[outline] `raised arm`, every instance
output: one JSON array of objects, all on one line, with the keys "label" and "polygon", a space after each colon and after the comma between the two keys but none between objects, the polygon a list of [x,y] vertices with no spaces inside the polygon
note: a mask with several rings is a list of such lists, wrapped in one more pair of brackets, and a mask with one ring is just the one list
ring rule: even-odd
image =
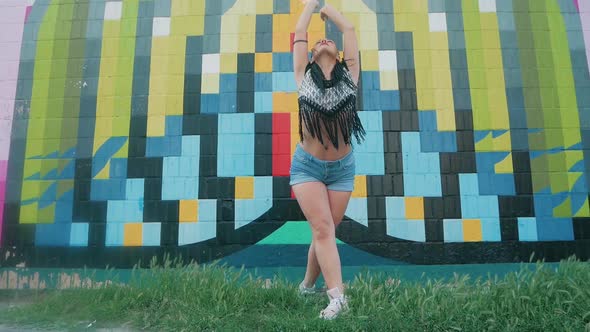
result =
[{"label": "raised arm", "polygon": [[354,25],[346,19],[339,11],[327,3],[320,11],[323,20],[328,19],[333,21],[338,28],[343,34],[343,42],[344,58],[355,83],[358,83],[359,74],[360,72],[358,43]]},{"label": "raised arm", "polygon": [[309,62],[308,57],[308,50],[307,31],[312,17],[313,11],[317,8],[319,4],[318,0],[301,0],[305,7],[295,27],[293,50],[294,72],[297,85],[299,87],[305,75],[305,69]]}]

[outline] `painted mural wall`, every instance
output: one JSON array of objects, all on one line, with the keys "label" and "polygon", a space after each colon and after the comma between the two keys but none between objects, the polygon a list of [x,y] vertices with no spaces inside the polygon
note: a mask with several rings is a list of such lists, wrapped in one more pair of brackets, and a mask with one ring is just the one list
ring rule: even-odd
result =
[{"label": "painted mural wall", "polygon": [[[290,159],[298,140],[297,94],[292,71],[291,34],[301,8],[299,0],[4,0],[0,2],[0,210],[1,249],[0,261],[3,266],[131,266],[139,260],[169,253],[205,262],[224,257],[249,265],[292,265],[288,253],[305,257],[310,232],[288,186]],[[534,253],[551,261],[573,255],[590,258],[590,74],[590,1],[582,0],[332,0],[356,26],[361,48],[360,116],[368,133],[366,143],[354,147],[358,163],[353,197],[337,234],[340,249],[370,254],[393,262],[427,264],[524,261]],[[324,25],[318,14],[313,16],[308,39],[327,37],[343,44],[334,24]]]}]

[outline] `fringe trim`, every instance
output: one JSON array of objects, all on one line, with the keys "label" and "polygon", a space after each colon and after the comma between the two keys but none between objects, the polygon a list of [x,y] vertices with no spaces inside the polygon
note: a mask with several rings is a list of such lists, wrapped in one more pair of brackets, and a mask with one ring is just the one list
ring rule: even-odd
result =
[{"label": "fringe trim", "polygon": [[364,140],[366,133],[356,110],[356,97],[352,95],[334,108],[337,111],[332,111],[326,110],[319,106],[317,104],[302,97],[299,101],[299,118],[300,122],[299,131],[301,142],[303,138],[302,124],[305,124],[310,137],[318,139],[321,144],[324,145],[324,140],[323,133],[326,133],[330,141],[337,150],[339,147],[339,132],[341,132],[346,145],[351,145],[353,135],[359,144]]}]

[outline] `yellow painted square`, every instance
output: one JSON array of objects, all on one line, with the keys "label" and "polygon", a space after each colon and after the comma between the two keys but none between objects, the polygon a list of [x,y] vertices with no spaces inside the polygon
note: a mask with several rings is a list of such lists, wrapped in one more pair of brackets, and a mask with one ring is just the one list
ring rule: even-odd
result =
[{"label": "yellow painted square", "polygon": [[237,53],[238,51],[239,43],[239,39],[240,35],[236,33],[222,33],[220,36],[220,53]]},{"label": "yellow painted square", "polygon": [[156,75],[152,74],[151,78],[150,79],[150,95],[164,95],[168,93],[167,77],[163,75],[164,74]]},{"label": "yellow painted square", "polygon": [[124,235],[123,246],[142,246],[142,223],[125,223],[124,226]]},{"label": "yellow painted square", "polygon": [[259,15],[264,14],[266,15],[273,14],[273,0],[257,0],[255,1],[256,5],[256,13]]},{"label": "yellow painted square", "polygon": [[269,73],[273,71],[272,67],[273,65],[273,58],[272,53],[256,53],[255,56],[255,72],[260,73],[264,72]]},{"label": "yellow painted square", "polygon": [[109,137],[112,136],[112,117],[96,117],[95,120],[95,136]]},{"label": "yellow painted square", "polygon": [[233,74],[237,73],[237,53],[224,53],[220,54],[220,69],[221,73],[226,73]]},{"label": "yellow painted square", "polygon": [[513,173],[513,164],[511,154],[510,152],[503,160],[499,162],[494,165],[494,169],[495,173],[500,174],[509,174]]},{"label": "yellow painted square", "polygon": [[363,71],[379,71],[379,55],[378,51],[374,50],[364,50],[360,52],[361,54]]},{"label": "yellow painted square", "polygon": [[39,209],[37,215],[37,219],[38,217],[37,223],[42,224],[50,224],[55,222],[55,203],[51,203],[50,205]]},{"label": "yellow painted square", "polygon": [[152,40],[151,55],[152,57],[169,55],[169,47],[170,41],[169,37],[165,37],[161,36],[162,37],[153,37]]},{"label": "yellow painted square", "polygon": [[[313,36],[318,35],[318,37],[314,39],[310,39],[311,41],[316,40],[316,41],[322,38],[324,38],[325,34],[325,22],[321,19],[320,15],[313,15],[308,30],[308,32],[312,33],[315,35]],[[293,24],[288,28],[287,32],[294,32],[295,26],[297,25]],[[295,23],[298,18],[297,16],[291,16],[295,19]]]},{"label": "yellow painted square", "polygon": [[236,177],[235,182],[235,199],[254,199],[254,177]]},{"label": "yellow painted square", "polygon": [[192,200],[181,200],[179,204],[179,222],[198,222],[198,201]]},{"label": "yellow painted square", "polygon": [[448,34],[447,32],[431,32],[430,41],[429,39],[431,49],[434,50],[444,51],[449,49]]},{"label": "yellow painted square", "polygon": [[255,51],[255,34],[253,33],[248,33],[244,34],[240,34],[239,36],[238,45],[238,49],[239,53],[254,53]]},{"label": "yellow painted square", "polygon": [[481,221],[476,219],[467,219],[463,221],[463,238],[465,242],[481,242],[483,238],[482,234]]},{"label": "yellow painted square", "polygon": [[455,131],[456,129],[455,115],[454,111],[454,107],[452,105],[448,107],[437,107],[437,126],[439,131]]},{"label": "yellow painted square", "polygon": [[352,194],[353,199],[354,198],[363,198],[367,197],[367,185],[366,176],[364,175],[356,175],[354,181],[354,190]]},{"label": "yellow painted square", "polygon": [[149,103],[148,106],[148,112],[149,116],[164,115],[166,111],[166,99],[164,94],[151,94],[148,98]]},{"label": "yellow painted square", "polygon": [[273,15],[273,33],[277,34],[284,33],[289,31],[290,15],[286,14],[277,14]]},{"label": "yellow painted square", "polygon": [[147,129],[147,136],[150,137],[161,137],[165,136],[165,116],[161,115],[162,116],[158,115],[159,116],[148,116]]},{"label": "yellow painted square", "polygon": [[39,203],[35,202],[34,203],[26,205],[21,205],[20,210],[19,219],[19,223],[22,224],[35,224],[39,223],[38,214],[38,204]]},{"label": "yellow painted square", "polygon": [[424,206],[423,197],[405,197],[405,206],[406,218],[409,220],[424,220]]},{"label": "yellow painted square", "polygon": [[273,33],[273,52],[279,52],[283,53],[291,51],[290,46],[290,35],[287,35],[279,33]]},{"label": "yellow painted square", "polygon": [[381,90],[399,90],[399,83],[397,71],[383,71],[381,72],[380,73],[380,86]]},{"label": "yellow painted square", "polygon": [[202,82],[201,93],[206,94],[218,94],[219,92],[219,84],[220,78],[219,74],[202,74]]}]

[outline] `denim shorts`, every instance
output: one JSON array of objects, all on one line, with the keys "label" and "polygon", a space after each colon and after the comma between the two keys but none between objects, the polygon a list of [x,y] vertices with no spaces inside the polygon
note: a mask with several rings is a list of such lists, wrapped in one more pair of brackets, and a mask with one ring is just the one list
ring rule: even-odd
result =
[{"label": "denim shorts", "polygon": [[290,172],[290,186],[302,183],[311,182],[321,182],[325,184],[328,190],[335,191],[352,192],[354,188],[355,166],[355,158],[352,151],[343,158],[339,160],[331,161],[326,161],[318,159],[313,156],[306,151],[298,144],[292,160]]}]

